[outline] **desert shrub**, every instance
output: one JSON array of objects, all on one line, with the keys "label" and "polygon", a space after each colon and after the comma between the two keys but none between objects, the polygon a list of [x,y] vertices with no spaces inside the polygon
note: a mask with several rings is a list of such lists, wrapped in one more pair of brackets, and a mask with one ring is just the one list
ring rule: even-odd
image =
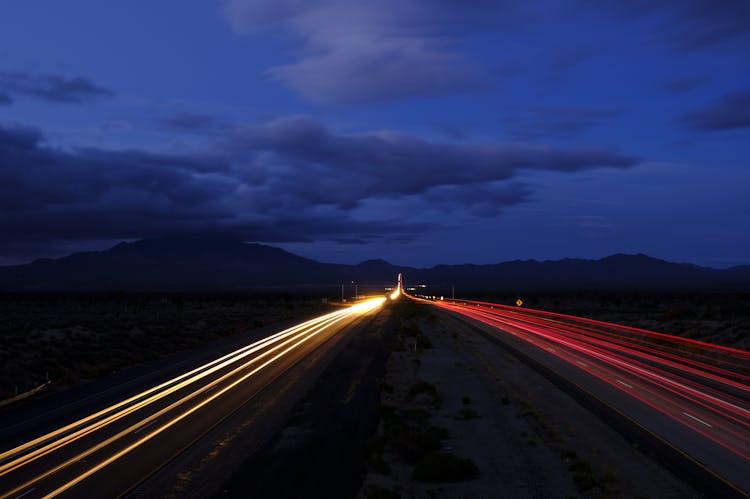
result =
[{"label": "desert shrub", "polygon": [[394,391],[394,387],[390,384],[384,381],[382,381],[379,386],[380,390],[385,393],[392,394]]},{"label": "desert shrub", "polygon": [[474,419],[479,417],[479,415],[477,411],[471,408],[464,408],[459,412],[460,419],[467,420]]},{"label": "desert shrub", "polygon": [[379,485],[374,484],[370,484],[365,487],[364,494],[367,499],[401,499],[401,494],[395,490],[384,487]]},{"label": "desert shrub", "polygon": [[413,400],[423,397],[428,401],[430,405],[436,408],[440,407],[441,403],[441,399],[435,386],[430,383],[420,380],[419,380],[409,389],[409,397]]},{"label": "desert shrub", "polygon": [[381,454],[384,449],[386,441],[384,436],[380,435],[377,435],[370,438],[367,443],[366,449],[367,455]]},{"label": "desert shrub", "polygon": [[369,465],[374,471],[383,475],[388,475],[391,473],[391,469],[387,462],[386,463],[381,454],[377,454],[370,457],[368,461]]},{"label": "desert shrub", "polygon": [[389,347],[391,351],[402,352],[406,350],[403,341],[401,337],[399,337],[395,339],[389,344]]},{"label": "desert shrub", "polygon": [[437,390],[435,386],[425,381],[419,380],[410,388],[409,393],[410,397],[413,398],[421,394],[424,394],[432,396],[437,396]]},{"label": "desert shrub", "polygon": [[422,350],[434,348],[431,342],[425,335],[420,333],[415,338],[417,349],[420,353]]},{"label": "desert shrub", "polygon": [[433,452],[421,459],[415,467],[412,475],[415,480],[438,483],[449,482],[455,482],[474,479],[479,475],[479,470],[471,459],[465,458],[461,458],[451,453],[439,452]]},{"label": "desert shrub", "polygon": [[572,472],[574,481],[578,489],[582,492],[589,491],[597,485],[597,481],[592,468],[589,462],[584,460],[577,460],[569,466],[569,470]]},{"label": "desert shrub", "polygon": [[447,437],[448,433],[445,428],[433,426],[426,426],[430,415],[422,409],[416,409],[400,412],[391,406],[383,405],[380,410],[383,423],[383,433],[384,443],[396,452],[406,461],[413,464],[428,454],[439,450],[441,446],[441,441]]}]

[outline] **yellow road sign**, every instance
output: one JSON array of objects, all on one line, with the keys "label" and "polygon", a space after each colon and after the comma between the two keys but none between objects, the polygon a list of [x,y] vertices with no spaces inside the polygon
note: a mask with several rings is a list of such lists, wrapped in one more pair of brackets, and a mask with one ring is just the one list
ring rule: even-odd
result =
[{"label": "yellow road sign", "polygon": [[518,299],[517,299],[515,303],[516,303],[516,305],[520,307],[521,305],[522,307],[523,302],[520,298]]}]

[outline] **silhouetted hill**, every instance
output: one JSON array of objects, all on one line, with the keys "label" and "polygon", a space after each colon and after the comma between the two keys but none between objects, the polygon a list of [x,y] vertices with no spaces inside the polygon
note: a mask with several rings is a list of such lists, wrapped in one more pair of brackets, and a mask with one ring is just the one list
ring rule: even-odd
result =
[{"label": "silhouetted hill", "polygon": [[28,265],[0,268],[0,289],[45,290],[149,290],[153,289],[166,290],[241,289],[251,287],[273,285],[303,285],[324,282],[338,266],[313,261],[270,246],[218,239],[182,238],[147,239],[131,243],[121,243],[106,251],[77,253],[55,260],[38,260]]},{"label": "silhouetted hill", "polygon": [[229,240],[197,238],[163,238],[121,243],[106,251],[77,253],[58,259],[42,259],[26,265],[0,267],[0,291],[78,290],[158,290],[163,291],[248,290],[272,287],[293,288],[331,286],[354,281],[361,285],[386,285],[394,283],[396,274],[403,271],[406,284],[427,283],[434,294],[448,294],[452,284],[463,294],[474,291],[556,291],[581,290],[750,291],[750,267],[742,266],[724,270],[668,262],[641,254],[631,255],[618,254],[597,260],[567,259],[552,261],[521,260],[485,265],[440,265],[430,268],[399,267],[381,259],[365,261],[357,265],[328,264],[301,257],[275,247]]},{"label": "silhouetted hill", "polygon": [[617,254],[597,260],[573,259],[568,258],[554,261],[523,260],[486,265],[442,265],[416,273],[419,279],[442,285],[443,291],[452,284],[463,289],[487,291],[556,291],[579,290],[708,291],[733,291],[750,290],[750,274],[741,271],[713,269],[690,264],[668,262],[641,254],[631,255]]}]

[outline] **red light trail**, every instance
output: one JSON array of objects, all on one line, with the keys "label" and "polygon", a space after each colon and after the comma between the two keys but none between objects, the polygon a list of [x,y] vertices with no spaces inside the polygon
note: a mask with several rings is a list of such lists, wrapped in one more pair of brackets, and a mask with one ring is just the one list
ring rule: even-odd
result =
[{"label": "red light trail", "polygon": [[[604,382],[621,393],[668,417],[674,425],[679,425],[725,449],[735,456],[732,460],[746,470],[750,469],[750,352],[652,331],[569,315],[478,301],[463,300],[429,301],[444,309],[469,317],[492,327],[499,337],[508,334],[540,349]],[[696,446],[664,436],[672,446],[689,455],[703,466],[710,467],[715,461],[719,467],[727,460],[714,450],[706,450],[708,446]],[[617,402],[604,401],[617,409]],[[652,433],[660,435],[659,429],[651,429]],[[647,428],[637,417],[631,417]]]}]

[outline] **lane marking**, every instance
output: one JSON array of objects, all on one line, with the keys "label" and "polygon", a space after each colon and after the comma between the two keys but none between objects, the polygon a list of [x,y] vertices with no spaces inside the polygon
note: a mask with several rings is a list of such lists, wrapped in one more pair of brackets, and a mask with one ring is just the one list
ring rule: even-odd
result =
[{"label": "lane marking", "polygon": [[132,432],[132,434],[136,434],[152,425],[158,421],[158,419],[155,419],[153,420],[142,426],[141,426]]},{"label": "lane marking", "polygon": [[617,382],[627,387],[632,389],[633,387],[633,386],[621,380],[617,379],[616,380]]},{"label": "lane marking", "polygon": [[576,363],[584,367],[588,366],[583,362],[579,361],[578,361],[576,361]]},{"label": "lane marking", "polygon": [[22,494],[17,496],[16,495],[16,499],[19,499],[31,493],[35,490],[36,490],[36,487],[33,487]]},{"label": "lane marking", "polygon": [[683,411],[682,413],[686,416],[687,416],[709,427],[712,427],[712,425],[703,420],[688,413]]},{"label": "lane marking", "polygon": [[552,348],[553,347],[548,347],[547,350],[551,352],[556,352],[556,349]]}]

